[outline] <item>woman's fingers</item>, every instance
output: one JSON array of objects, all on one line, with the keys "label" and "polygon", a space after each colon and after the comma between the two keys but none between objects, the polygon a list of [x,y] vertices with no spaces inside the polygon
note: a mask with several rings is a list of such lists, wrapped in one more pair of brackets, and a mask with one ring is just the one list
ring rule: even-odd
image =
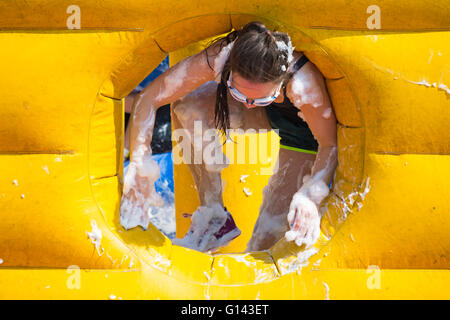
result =
[{"label": "woman's fingers", "polygon": [[298,236],[298,231],[299,225],[297,221],[297,206],[293,205],[291,205],[291,207],[287,217],[290,229],[290,230],[285,233],[285,237],[287,241],[294,241]]},{"label": "woman's fingers", "polygon": [[297,208],[296,210],[296,214],[294,220],[292,229],[295,231],[299,232],[302,230],[300,230],[302,226],[302,220],[303,220],[301,216],[302,212],[301,213],[301,208]]},{"label": "woman's fingers", "polygon": [[307,198],[303,198],[299,197],[299,199],[294,199],[289,211],[287,219],[289,223],[290,230],[284,234],[287,241],[291,241],[295,240],[296,245],[300,246],[304,244],[308,247],[312,246],[317,240],[320,234],[320,218],[315,204]]},{"label": "woman's fingers", "polygon": [[318,239],[320,235],[320,219],[318,216],[314,216],[312,220],[308,229],[308,232],[305,238],[304,242],[307,248],[311,247]]}]

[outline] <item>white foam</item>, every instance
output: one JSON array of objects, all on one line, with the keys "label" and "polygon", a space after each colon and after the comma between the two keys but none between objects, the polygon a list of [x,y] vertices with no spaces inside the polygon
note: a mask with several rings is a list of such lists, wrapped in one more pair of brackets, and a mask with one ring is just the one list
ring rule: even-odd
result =
[{"label": "white foam", "polygon": [[147,230],[151,215],[155,216],[154,207],[162,207],[164,203],[163,198],[155,191],[155,182],[159,179],[160,173],[159,167],[156,161],[152,157],[152,152],[149,146],[155,118],[155,109],[150,107],[149,113],[144,121],[140,124],[139,131],[136,141],[137,145],[132,155],[132,159],[125,174],[123,194],[120,210],[120,223],[124,228],[129,229],[139,226]]},{"label": "white foam", "polygon": [[343,205],[343,210],[344,216],[343,214],[342,220],[345,220],[347,216],[347,213],[352,211],[352,208],[355,204],[358,208],[358,210],[361,210],[363,206],[362,202],[365,198],[370,190],[371,186],[369,185],[370,179],[370,177],[368,177],[365,182],[365,186],[363,191],[358,191],[363,188],[362,183],[359,187],[359,190],[355,189],[346,196],[341,200],[338,201]]},{"label": "white foam", "polygon": [[321,283],[324,285],[325,289],[325,300],[329,300],[329,287],[327,283],[323,282]]},{"label": "white foam", "polygon": [[308,263],[309,258],[315,254],[319,251],[317,248],[313,247],[313,248],[308,249],[298,252],[297,257],[297,263],[298,263],[304,266]]},{"label": "white foam", "polygon": [[307,183],[310,179],[311,177],[312,176],[307,174],[303,176],[302,180],[303,184]]},{"label": "white foam", "polygon": [[185,247],[203,252],[212,248],[217,248],[224,244],[220,241],[223,239],[216,239],[214,235],[223,225],[227,218],[227,213],[221,205],[215,203],[209,206],[199,206],[192,216],[190,228],[186,234],[182,239],[174,239],[172,243]]},{"label": "white foam", "polygon": [[430,87],[432,86],[429,82],[424,79],[423,79],[420,81],[412,81],[407,79],[403,79],[406,81],[413,84],[427,86],[425,87]]},{"label": "white foam", "polygon": [[284,51],[286,53],[288,62],[290,64],[293,60],[294,59],[293,54],[295,47],[293,47],[291,42],[289,39],[289,41],[287,44],[283,41],[276,41],[276,44],[278,48],[280,51]]},{"label": "white foam", "polygon": [[173,200],[171,203],[166,204],[161,207],[150,207],[148,213],[149,221],[163,233],[170,238],[174,238],[176,232],[175,211],[175,204]]},{"label": "white foam", "polygon": [[164,73],[164,85],[163,90],[161,90],[155,99],[158,101],[164,100],[168,98],[178,91],[183,85],[186,80],[188,67],[190,66],[190,58],[181,61]]},{"label": "white foam", "polygon": [[329,189],[327,184],[322,180],[319,180],[309,186],[308,191],[309,200],[310,198],[315,204],[319,205],[322,201],[323,199],[329,195]]},{"label": "white foam", "polygon": [[[306,174],[303,180],[303,184],[298,192],[295,193],[291,202],[289,212],[287,217],[291,230],[285,233],[285,237],[287,241],[294,241],[298,246],[305,244],[307,248],[312,246],[316,242],[320,235],[320,221],[321,217],[318,210],[319,207],[324,198],[328,196],[329,192],[328,186],[324,181],[327,174],[330,170],[336,156],[337,147],[333,147],[328,154],[324,168],[310,176]],[[301,227],[297,230],[292,230],[297,220],[301,220]]]},{"label": "white foam", "polygon": [[100,252],[101,242],[102,237],[102,233],[100,229],[98,228],[95,220],[91,220],[92,231],[91,232],[87,232],[88,237],[92,240],[91,241],[95,246],[99,255],[101,256],[103,254],[103,250],[101,254]]},{"label": "white foam", "polygon": [[297,258],[294,260],[290,260],[287,262],[280,259],[276,262],[282,267],[281,271],[283,276],[290,273],[297,272],[299,275],[302,269],[302,268],[309,265],[309,258],[315,254],[319,251],[317,248],[313,247],[314,248],[306,249],[301,251],[297,254]]},{"label": "white foam", "polygon": [[[369,62],[372,66],[381,71],[384,71],[394,76],[394,80],[401,79],[407,82],[417,85],[419,85],[427,87],[433,87],[439,90],[441,90],[447,93],[448,94],[450,94],[450,90],[446,84],[440,82],[439,83],[435,82],[431,84],[424,78],[421,79],[423,80],[415,81],[408,79],[404,76],[398,72],[395,72],[389,69],[381,67],[376,64],[372,61],[368,59],[364,59]],[[439,51],[438,53],[439,57],[441,55]],[[431,60],[431,56],[429,61],[430,62]]]},{"label": "white foam", "polygon": [[213,68],[215,72],[215,81],[220,84],[221,78],[221,74],[223,70],[223,68],[229,56],[234,45],[234,40],[227,45],[222,48],[220,52],[214,60],[213,64]]},{"label": "white foam", "polygon": [[438,83],[440,84],[433,83],[433,87],[435,87],[436,88],[444,91],[448,94],[450,94],[450,88],[444,84],[442,83]]},{"label": "white foam", "polygon": [[311,105],[316,108],[323,105],[323,96],[322,92],[313,85],[314,81],[312,73],[306,71],[300,70],[295,72],[292,78],[291,83],[291,89],[294,96],[292,97],[288,97],[297,107],[301,107],[303,105]]},{"label": "white foam", "polygon": [[332,113],[332,109],[330,108],[328,108],[323,112],[322,117],[326,119],[329,119]]},{"label": "white foam", "polygon": [[360,193],[360,196],[363,201],[364,199],[370,190],[370,184],[369,186],[370,178],[371,177],[367,177],[366,182],[365,188],[363,192]]},{"label": "white foam", "polygon": [[245,180],[248,176],[249,178],[249,175],[241,175],[240,180],[240,182],[245,183],[246,181]]},{"label": "white foam", "polygon": [[150,181],[155,181],[159,178],[160,174],[160,170],[158,165],[156,161],[152,158],[152,153],[150,152],[145,152],[141,159],[141,163],[137,164],[137,173],[142,177],[147,177]]}]

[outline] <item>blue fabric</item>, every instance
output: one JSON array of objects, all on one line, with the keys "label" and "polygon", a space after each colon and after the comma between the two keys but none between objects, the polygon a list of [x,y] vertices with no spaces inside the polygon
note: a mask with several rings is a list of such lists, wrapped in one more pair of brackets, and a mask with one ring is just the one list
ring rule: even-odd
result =
[{"label": "blue fabric", "polygon": [[[153,155],[153,159],[158,162],[160,169],[160,177],[155,183],[156,191],[161,192],[165,191],[168,187],[171,192],[174,192],[173,166],[172,152],[157,154]],[[163,186],[167,184],[167,187]]]}]

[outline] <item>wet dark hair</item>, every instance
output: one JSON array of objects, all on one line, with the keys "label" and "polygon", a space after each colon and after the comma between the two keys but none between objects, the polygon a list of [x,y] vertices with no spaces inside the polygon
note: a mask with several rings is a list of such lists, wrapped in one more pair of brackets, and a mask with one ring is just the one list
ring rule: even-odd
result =
[{"label": "wet dark hair", "polygon": [[[241,30],[233,31],[226,36],[218,39],[212,43],[219,46],[218,55],[223,48],[234,41],[233,47],[221,73],[221,78],[217,88],[215,111],[215,127],[228,137],[228,131],[230,128],[229,110],[227,98],[227,81],[231,71],[237,73],[241,76],[250,81],[259,82],[279,82],[287,80],[289,76],[288,72],[289,58],[292,53],[287,50],[282,50],[281,46],[287,48],[291,47],[290,37],[285,33],[268,30],[262,22],[252,22],[244,26]],[[208,54],[206,52],[208,65],[213,69],[209,63]]]}]

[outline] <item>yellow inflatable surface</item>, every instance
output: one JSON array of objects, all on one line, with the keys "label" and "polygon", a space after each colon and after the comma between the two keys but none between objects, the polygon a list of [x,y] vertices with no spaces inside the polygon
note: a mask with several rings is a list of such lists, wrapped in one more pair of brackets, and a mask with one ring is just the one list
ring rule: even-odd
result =
[{"label": "yellow inflatable surface", "polygon": [[[52,1],[27,1],[28,5],[2,0],[0,4],[0,65],[2,70],[0,120],[0,298],[133,299],[372,299],[422,298],[448,299],[450,282],[450,205],[447,198],[450,185],[450,88],[450,9],[446,1],[400,3],[394,0],[381,0],[373,7],[365,1],[316,0],[296,1],[198,1],[138,0],[133,2],[80,0],[74,5]],[[122,185],[123,99],[166,55],[202,40],[240,27],[254,19],[290,34],[296,49],[304,52],[324,74],[338,121],[339,164],[331,193],[323,204],[322,237],[313,249],[305,250],[282,240],[268,251],[239,254],[226,253],[210,255],[176,246],[153,226],[125,231],[119,224],[119,209]],[[232,211],[240,227],[251,233],[261,199],[259,195],[268,176],[260,176],[246,181],[254,196],[246,197],[240,186],[233,190],[240,174],[254,168],[230,167],[224,174],[228,186],[226,202],[235,201]],[[183,198],[183,188],[190,188],[189,173],[181,167],[175,170],[176,212],[192,212],[196,204]],[[228,251],[240,250],[246,240],[242,241]],[[247,212],[254,212],[253,218],[243,218]]]}]

